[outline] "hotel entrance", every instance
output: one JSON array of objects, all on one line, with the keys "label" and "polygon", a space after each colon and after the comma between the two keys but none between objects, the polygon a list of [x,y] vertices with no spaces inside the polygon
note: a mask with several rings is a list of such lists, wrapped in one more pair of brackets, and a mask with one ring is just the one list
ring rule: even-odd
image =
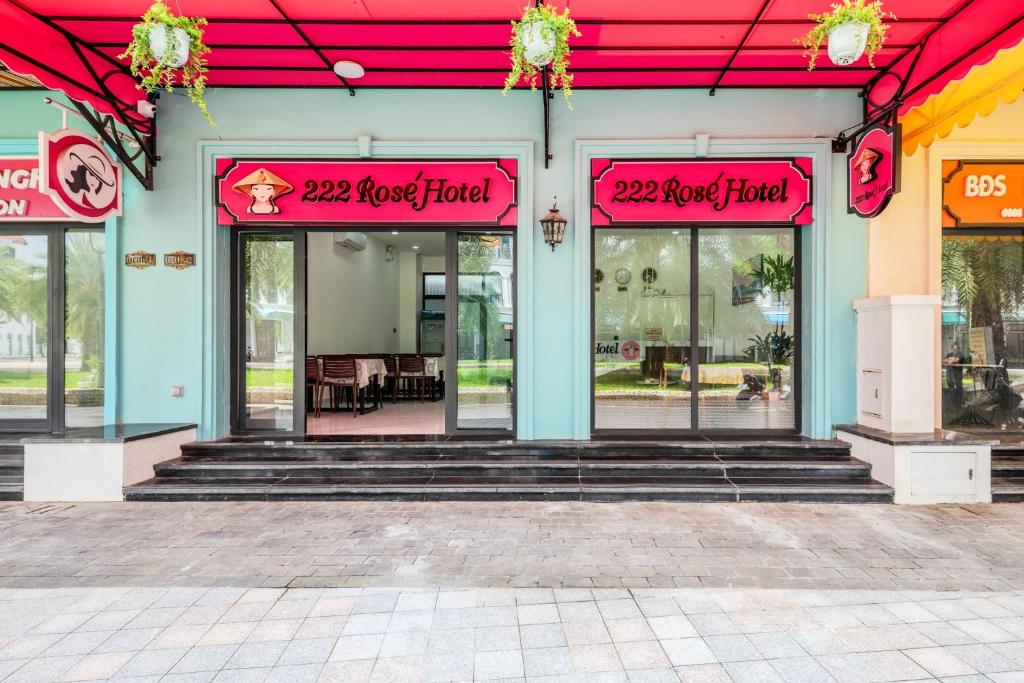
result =
[{"label": "hotel entrance", "polygon": [[514,433],[515,354],[514,238],[511,232],[454,230],[380,230],[335,232],[314,229],[243,231],[235,233],[236,310],[234,332],[235,433],[351,437]]}]

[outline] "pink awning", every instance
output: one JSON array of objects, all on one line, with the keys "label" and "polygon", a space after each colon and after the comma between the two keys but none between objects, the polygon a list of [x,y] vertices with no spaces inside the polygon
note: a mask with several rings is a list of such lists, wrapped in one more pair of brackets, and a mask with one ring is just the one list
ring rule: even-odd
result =
[{"label": "pink awning", "polygon": [[[876,105],[899,92],[904,111],[1024,37],[1024,5],[1018,0],[886,0],[885,7],[896,14],[888,44],[870,67],[865,57],[850,67],[836,67],[823,57],[818,68],[808,73],[801,48],[793,41],[809,28],[808,13],[826,10],[830,0],[730,0],[723,2],[553,0],[552,5],[569,5],[583,37],[572,40],[572,70],[575,88],[868,88]],[[208,17],[209,87],[341,87],[328,65],[341,58],[362,63],[367,75],[351,84],[354,88],[500,88],[508,67],[509,21],[521,13],[525,0],[475,0],[469,4],[429,3],[418,0],[363,0],[359,2],[328,2],[304,0],[178,0],[170,5],[178,12]],[[122,115],[140,96],[123,66],[118,70],[116,57],[129,41],[131,26],[147,8],[149,0],[106,0],[90,3],[68,0],[4,0],[0,5],[0,61],[104,112]]]}]

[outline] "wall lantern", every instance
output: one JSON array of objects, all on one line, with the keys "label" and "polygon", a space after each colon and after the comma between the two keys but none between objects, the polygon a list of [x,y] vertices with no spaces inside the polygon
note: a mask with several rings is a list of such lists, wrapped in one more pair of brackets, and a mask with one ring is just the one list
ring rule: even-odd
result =
[{"label": "wall lantern", "polygon": [[556,245],[562,243],[568,221],[560,213],[557,208],[557,197],[554,197],[552,207],[545,217],[540,220],[542,228],[545,243],[550,244],[553,252]]}]

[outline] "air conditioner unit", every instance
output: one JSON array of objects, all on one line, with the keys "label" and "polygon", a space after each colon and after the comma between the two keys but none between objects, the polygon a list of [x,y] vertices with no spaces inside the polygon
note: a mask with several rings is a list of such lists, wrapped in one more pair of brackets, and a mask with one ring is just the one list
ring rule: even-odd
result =
[{"label": "air conditioner unit", "polygon": [[356,232],[347,232],[343,233],[334,233],[334,239],[335,243],[354,251],[362,251],[366,249],[368,239],[366,233]]}]

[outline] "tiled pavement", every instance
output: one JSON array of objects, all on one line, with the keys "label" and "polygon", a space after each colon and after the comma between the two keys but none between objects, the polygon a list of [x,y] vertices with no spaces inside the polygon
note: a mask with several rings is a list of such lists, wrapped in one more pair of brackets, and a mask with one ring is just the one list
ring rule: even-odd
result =
[{"label": "tiled pavement", "polygon": [[1024,507],[1010,505],[926,507],[815,505],[452,503],[103,504],[52,505],[0,504],[0,680],[297,681],[581,680],[586,681],[1024,681]]}]

